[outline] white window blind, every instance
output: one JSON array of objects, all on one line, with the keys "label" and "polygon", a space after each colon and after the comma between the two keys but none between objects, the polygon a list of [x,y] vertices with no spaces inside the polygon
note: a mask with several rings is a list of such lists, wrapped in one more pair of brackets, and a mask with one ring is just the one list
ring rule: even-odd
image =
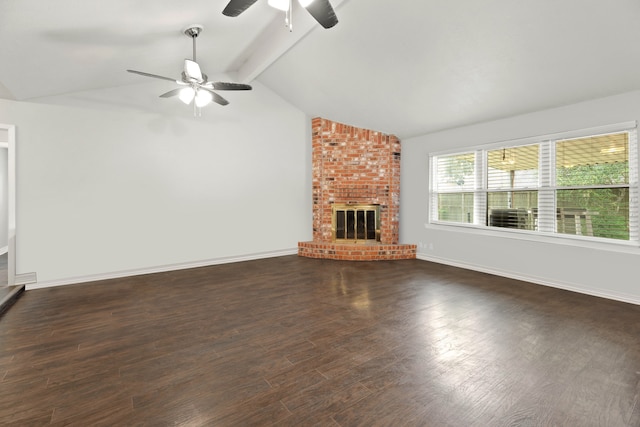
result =
[{"label": "white window blind", "polygon": [[555,193],[553,187],[555,182],[553,172],[555,169],[555,159],[552,153],[552,141],[544,141],[539,144],[540,164],[540,190],[538,194],[538,207],[537,230],[541,232],[550,233],[555,233],[556,220]]},{"label": "white window blind", "polygon": [[475,170],[474,215],[474,224],[479,225],[486,225],[487,195],[484,190],[487,165],[487,160],[485,154],[482,150],[477,150],[475,153]]},{"label": "white window blind", "polygon": [[487,189],[488,225],[494,227],[501,227],[534,230],[536,226],[538,205],[539,167],[539,145],[514,146],[487,151],[488,166],[487,173]]},{"label": "white window blind", "polygon": [[624,240],[630,240],[630,235],[629,148],[629,132],[618,133],[555,141],[555,176],[556,186],[557,232],[567,234],[599,237]]},{"label": "white window blind", "polygon": [[608,126],[606,132],[584,131],[582,136],[579,131],[554,136],[527,139],[526,143],[507,143],[475,148],[466,152],[431,155],[431,201],[430,222],[465,224],[497,230],[536,232],[566,237],[638,242],[640,217],[638,179],[639,175],[637,133],[633,122],[633,128]]},{"label": "white window blind", "polygon": [[432,192],[432,206],[436,210],[431,212],[436,219],[443,221],[462,223],[472,223],[474,216],[475,163],[475,153],[462,153],[449,156],[440,156],[434,159],[434,172]]}]

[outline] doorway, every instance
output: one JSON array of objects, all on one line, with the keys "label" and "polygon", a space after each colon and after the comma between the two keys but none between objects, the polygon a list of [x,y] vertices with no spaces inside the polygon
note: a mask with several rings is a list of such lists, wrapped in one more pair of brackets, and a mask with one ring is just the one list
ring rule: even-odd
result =
[{"label": "doorway", "polygon": [[15,237],[16,233],[15,220],[15,143],[15,125],[10,125],[0,124],[0,287],[12,286],[16,284],[15,269]]},{"label": "doorway", "polygon": [[7,144],[0,140],[0,286],[8,286],[8,200],[8,147],[4,147],[9,144]]}]

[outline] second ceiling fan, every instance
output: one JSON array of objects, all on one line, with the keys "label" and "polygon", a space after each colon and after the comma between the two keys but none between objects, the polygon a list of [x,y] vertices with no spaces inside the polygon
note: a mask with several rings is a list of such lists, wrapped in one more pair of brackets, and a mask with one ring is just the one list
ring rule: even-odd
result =
[{"label": "second ceiling fan", "polygon": [[[334,26],[339,22],[333,8],[328,0],[297,0],[301,6],[305,8],[320,25],[327,29]],[[259,0],[230,0],[222,13],[227,16],[234,17],[238,16],[252,5]],[[291,15],[294,0],[268,0],[269,5],[278,9],[285,11],[286,15],[285,22],[291,31]]]},{"label": "second ceiling fan", "polygon": [[194,24],[183,30],[184,34],[192,39],[193,59],[185,59],[183,71],[179,80],[173,78],[130,69],[126,71],[147,77],[171,81],[180,86],[159,96],[165,98],[177,96],[180,100],[186,104],[194,104],[194,116],[198,112],[200,108],[206,106],[212,101],[223,106],[229,103],[226,99],[214,92],[218,90],[228,90],[235,91],[252,89],[251,85],[228,82],[213,82],[208,80],[208,76],[202,72],[200,66],[196,61],[196,39],[203,29],[201,25]]}]

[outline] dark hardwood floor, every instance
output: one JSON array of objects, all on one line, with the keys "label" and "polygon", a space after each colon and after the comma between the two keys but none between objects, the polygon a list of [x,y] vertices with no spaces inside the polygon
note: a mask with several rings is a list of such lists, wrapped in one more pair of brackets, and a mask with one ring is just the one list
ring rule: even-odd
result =
[{"label": "dark hardwood floor", "polygon": [[161,425],[268,426],[640,426],[640,307],[421,261],[340,262],[288,256],[284,257],[26,292],[0,319],[0,423],[10,425]]}]

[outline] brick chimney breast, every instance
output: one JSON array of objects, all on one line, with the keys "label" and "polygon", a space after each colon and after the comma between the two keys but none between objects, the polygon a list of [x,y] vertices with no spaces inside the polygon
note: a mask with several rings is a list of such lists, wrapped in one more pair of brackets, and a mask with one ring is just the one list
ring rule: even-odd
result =
[{"label": "brick chimney breast", "polygon": [[[362,129],[321,118],[313,118],[312,123],[312,175],[313,219],[313,242],[300,242],[298,255],[320,258],[360,260],[399,259],[416,258],[416,245],[398,245],[399,232],[400,153],[401,145],[398,137],[366,129]],[[333,229],[332,204],[349,205],[379,205],[379,241],[364,244],[337,242]]]}]

